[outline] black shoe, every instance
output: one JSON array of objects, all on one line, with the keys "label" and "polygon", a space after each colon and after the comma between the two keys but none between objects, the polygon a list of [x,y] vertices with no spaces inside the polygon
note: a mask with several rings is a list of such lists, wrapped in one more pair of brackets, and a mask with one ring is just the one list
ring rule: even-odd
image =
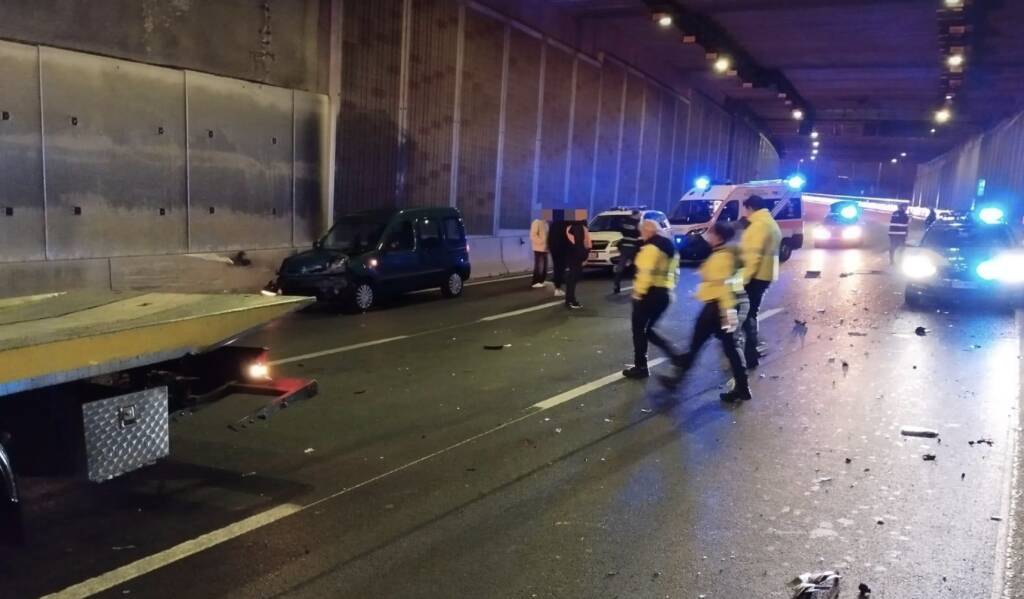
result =
[{"label": "black shoe", "polygon": [[566,304],[567,308],[574,310],[578,310],[583,308],[583,307],[580,303],[576,302],[571,302],[573,303],[568,303]]},{"label": "black shoe", "polygon": [[720,394],[720,399],[725,402],[748,401],[752,399],[752,397],[749,391],[742,391],[733,389],[735,390]]},{"label": "black shoe", "polygon": [[622,375],[626,378],[631,379],[644,379],[648,378],[650,374],[648,368],[640,368],[636,366],[631,367],[622,371]]},{"label": "black shoe", "polygon": [[621,291],[620,287],[617,286],[613,288],[613,294],[617,295],[621,293]]}]

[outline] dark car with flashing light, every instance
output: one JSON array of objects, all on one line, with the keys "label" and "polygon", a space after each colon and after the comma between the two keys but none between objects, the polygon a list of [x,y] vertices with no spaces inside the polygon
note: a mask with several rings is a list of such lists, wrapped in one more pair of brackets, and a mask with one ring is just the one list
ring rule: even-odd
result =
[{"label": "dark car with flashing light", "polygon": [[860,223],[860,210],[856,203],[850,202],[838,202],[833,205],[821,224],[817,225],[813,231],[814,247],[819,248],[851,248],[860,246],[863,238],[863,229]]},{"label": "dark car with flashing light", "polygon": [[1024,296],[1024,253],[1010,226],[1003,222],[987,222],[971,215],[957,220],[935,222],[925,233],[920,244],[906,249],[901,259],[900,269],[906,280],[905,298],[908,305],[918,306],[929,300],[954,300],[996,301],[1002,303],[1019,303]]},{"label": "dark car with flashing light", "polygon": [[369,310],[383,297],[438,287],[446,298],[460,296],[471,271],[468,244],[462,217],[456,209],[444,207],[377,210],[352,213],[339,218],[325,236],[316,242],[313,248],[285,259],[279,270],[277,280],[268,287],[270,291],[292,295],[314,296],[323,302],[342,303],[361,311]]}]

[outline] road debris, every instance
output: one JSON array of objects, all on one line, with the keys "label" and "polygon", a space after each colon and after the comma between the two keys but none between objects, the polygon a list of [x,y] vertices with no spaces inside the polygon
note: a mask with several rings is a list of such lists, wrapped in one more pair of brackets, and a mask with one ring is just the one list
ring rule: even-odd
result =
[{"label": "road debris", "polygon": [[994,517],[990,517],[991,522],[992,521],[999,522],[1003,521],[1001,517],[992,516]]},{"label": "road debris", "polygon": [[485,350],[502,350],[512,346],[512,344],[505,344],[501,345],[491,344],[489,345],[485,345],[483,346]]},{"label": "road debris", "polygon": [[315,452],[315,449],[311,447],[304,449],[304,453],[308,455],[309,454],[311,454]]},{"label": "road debris", "polygon": [[935,454],[928,453],[923,455],[922,458],[925,461],[936,461],[937,457]]},{"label": "road debris", "polygon": [[850,367],[849,363],[843,359],[842,364],[842,370],[844,377],[848,374]]},{"label": "road debris", "polygon": [[975,441],[967,441],[970,446],[980,445],[984,444],[990,447],[994,446],[994,441],[991,439],[987,439],[983,438]]},{"label": "road debris", "polygon": [[931,438],[935,438],[939,436],[938,432],[934,430],[915,426],[903,426],[901,429],[901,435],[910,437]]},{"label": "road debris", "polygon": [[866,337],[868,333],[858,332],[856,331],[852,331],[848,333],[849,336],[854,337]]},{"label": "road debris", "polygon": [[852,459],[848,457],[844,459],[846,464],[850,464],[852,463]]},{"label": "road debris", "polygon": [[111,550],[116,551],[131,550],[136,548],[136,546],[134,545],[126,545],[124,546],[113,546]]},{"label": "road debris", "polygon": [[805,272],[805,278],[808,279],[813,279],[820,278],[821,275],[821,271],[809,270]]},{"label": "road debris", "polygon": [[872,593],[872,591],[868,585],[864,583],[860,583],[858,586],[858,590],[861,598],[866,597]]},{"label": "road debris", "polygon": [[922,326],[918,326],[915,330],[916,335],[921,337],[925,336],[929,333],[928,332],[926,328]]},{"label": "road debris", "polygon": [[835,599],[839,597],[840,585],[840,575],[833,571],[815,573],[805,573],[794,579],[790,584],[794,591],[793,599]]}]

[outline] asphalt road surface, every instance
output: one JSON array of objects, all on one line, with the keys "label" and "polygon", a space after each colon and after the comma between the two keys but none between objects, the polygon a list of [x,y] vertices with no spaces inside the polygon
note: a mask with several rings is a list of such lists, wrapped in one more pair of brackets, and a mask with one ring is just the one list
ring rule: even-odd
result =
[{"label": "asphalt road surface", "polygon": [[[0,550],[0,596],[137,597],[673,597],[750,598],[789,597],[786,582],[804,571],[839,569],[846,598],[863,582],[880,598],[998,598],[1004,574],[1018,417],[1020,328],[1013,312],[957,306],[909,312],[881,247],[883,224],[875,222],[869,250],[799,250],[768,293],[762,329],[771,351],[753,380],[754,401],[724,406],[717,397],[727,378],[717,345],[709,345],[688,382],[672,397],[651,383],[625,381],[616,375],[630,359],[628,295],[611,296],[609,278],[594,275],[581,285],[582,311],[570,313],[523,279],[473,286],[457,301],[426,292],[360,317],[315,310],[287,318],[255,334],[252,341],[272,346],[279,374],[318,378],[321,395],[239,433],[225,428],[256,400],[235,397],[173,425],[172,459],[103,485],[25,479],[31,540],[26,548]],[[662,330],[684,345],[696,313],[694,271],[686,270]],[[936,429],[941,439],[901,437],[904,424]]]}]

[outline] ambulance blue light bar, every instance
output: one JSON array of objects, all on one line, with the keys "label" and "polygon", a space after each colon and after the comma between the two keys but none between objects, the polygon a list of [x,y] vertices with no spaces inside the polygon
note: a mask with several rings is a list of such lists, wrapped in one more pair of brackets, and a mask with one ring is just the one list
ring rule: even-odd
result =
[{"label": "ambulance blue light bar", "polygon": [[695,188],[699,191],[705,191],[710,188],[711,184],[711,179],[706,176],[700,176],[695,180],[694,184]]},{"label": "ambulance blue light bar", "polygon": [[979,220],[986,224],[998,224],[1004,222],[1005,214],[1003,210],[997,207],[989,206],[979,210],[978,215]]},{"label": "ambulance blue light bar", "polygon": [[786,183],[790,189],[795,190],[799,190],[803,188],[806,184],[806,178],[800,174],[796,174],[786,179]]}]

